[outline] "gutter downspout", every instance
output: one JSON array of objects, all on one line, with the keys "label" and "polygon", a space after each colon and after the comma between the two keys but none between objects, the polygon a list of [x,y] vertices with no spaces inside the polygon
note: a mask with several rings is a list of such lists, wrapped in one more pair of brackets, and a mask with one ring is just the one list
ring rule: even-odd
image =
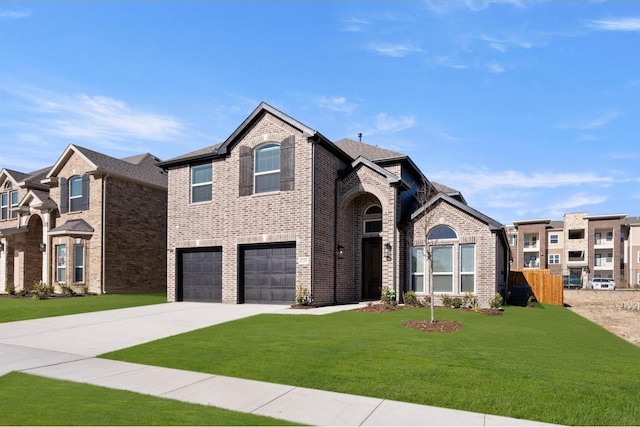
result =
[{"label": "gutter downspout", "polygon": [[316,145],[314,140],[308,137],[307,141],[312,143],[311,157],[312,155],[311,162],[311,237],[310,242],[311,248],[311,256],[310,293],[313,302],[315,300],[314,293],[315,284],[314,277],[316,260],[315,251],[315,165]]},{"label": "gutter downspout", "polygon": [[337,304],[337,268],[338,264],[337,260],[338,256],[337,249],[338,241],[337,243],[338,233],[338,182],[339,178],[337,175],[334,181],[334,209],[333,216],[334,214],[333,235],[333,251],[332,249],[333,257],[333,300],[334,304]]},{"label": "gutter downspout", "polygon": [[394,221],[393,238],[394,242],[393,247],[393,265],[392,269],[393,273],[393,287],[396,297],[396,303],[399,299],[400,295],[397,282],[397,268],[398,260],[397,256],[398,252],[398,241],[397,230],[398,226],[397,209],[398,203],[397,205],[398,188],[396,185],[394,188]]},{"label": "gutter downspout", "polygon": [[106,295],[106,286],[105,282],[106,278],[106,262],[105,258],[106,254],[105,241],[106,219],[106,200],[107,178],[110,176],[107,173],[102,180],[102,213],[101,236],[101,242],[102,240],[101,249],[101,293]]}]

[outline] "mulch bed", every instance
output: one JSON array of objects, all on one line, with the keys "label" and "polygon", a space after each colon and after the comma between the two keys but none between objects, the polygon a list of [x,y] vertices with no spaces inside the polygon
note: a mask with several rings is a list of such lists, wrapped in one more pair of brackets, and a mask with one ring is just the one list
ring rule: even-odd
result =
[{"label": "mulch bed", "polygon": [[[457,321],[439,320],[432,322],[428,320],[409,320],[404,322],[403,321],[403,326],[426,332],[453,332],[461,328],[462,324]],[[371,304],[356,311],[381,313],[394,311],[416,307],[404,305],[391,305],[377,303],[379,304]],[[491,309],[483,308],[475,310],[475,312],[487,315],[502,315],[504,311],[497,309]],[[467,308],[460,308],[456,310],[473,311],[473,309]],[[427,307],[422,307],[426,309]]]}]

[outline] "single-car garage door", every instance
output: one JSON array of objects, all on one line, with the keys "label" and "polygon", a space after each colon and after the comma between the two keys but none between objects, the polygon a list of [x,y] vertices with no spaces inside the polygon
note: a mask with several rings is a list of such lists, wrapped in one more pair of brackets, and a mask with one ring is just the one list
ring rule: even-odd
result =
[{"label": "single-car garage door", "polygon": [[220,248],[198,248],[196,249],[187,249],[178,251],[178,301],[222,302],[222,253]]},{"label": "single-car garage door", "polygon": [[294,243],[285,245],[277,245],[246,247],[241,251],[242,271],[243,282],[241,287],[242,303],[292,304],[295,299],[296,269],[296,249]]}]

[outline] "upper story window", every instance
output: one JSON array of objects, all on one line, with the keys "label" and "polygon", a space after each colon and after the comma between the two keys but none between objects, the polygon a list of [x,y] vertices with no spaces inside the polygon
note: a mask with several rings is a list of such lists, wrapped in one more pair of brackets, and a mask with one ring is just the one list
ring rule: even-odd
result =
[{"label": "upper story window", "polygon": [[81,204],[83,195],[82,190],[82,177],[78,176],[74,176],[68,180],[69,188],[69,211],[81,211]]},{"label": "upper story window", "polygon": [[4,220],[8,219],[8,193],[5,192],[0,194],[0,220]]},{"label": "upper story window", "polygon": [[62,178],[60,180],[60,213],[74,212],[88,210],[89,208],[89,175],[85,175],[81,176],[73,176],[67,180],[68,179]]},{"label": "upper story window", "polygon": [[549,239],[549,243],[552,244],[558,244],[559,240],[558,234],[550,234]]},{"label": "upper story window", "polygon": [[364,217],[363,225],[365,233],[377,233],[382,232],[382,209],[379,205],[374,205],[369,207],[365,210]]},{"label": "upper story window", "polygon": [[211,163],[207,164],[199,165],[191,167],[191,203],[207,202],[212,200],[212,184],[213,168]]},{"label": "upper story window", "polygon": [[254,180],[254,188],[256,194],[260,193],[271,192],[280,190],[280,144],[270,144],[259,146],[255,151]]},{"label": "upper story window", "polygon": [[263,193],[294,190],[295,172],[295,136],[290,136],[279,142],[269,142],[253,149],[249,146],[243,145],[239,147],[239,196],[245,196]]},{"label": "upper story window", "polygon": [[18,214],[18,206],[19,204],[18,191],[12,191],[10,194],[10,203],[11,215],[10,213],[11,218],[17,218]]}]

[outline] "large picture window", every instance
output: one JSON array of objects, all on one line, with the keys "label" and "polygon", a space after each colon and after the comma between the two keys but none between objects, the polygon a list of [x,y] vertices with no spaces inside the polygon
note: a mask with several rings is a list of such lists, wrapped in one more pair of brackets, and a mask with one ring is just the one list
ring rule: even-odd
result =
[{"label": "large picture window", "polygon": [[84,282],[84,264],[85,260],[84,245],[82,244],[75,244],[74,247],[74,283],[80,283]]},{"label": "large picture window", "polygon": [[66,245],[62,244],[55,246],[56,252],[55,250],[56,256],[56,281],[59,283],[66,283],[66,258],[67,254],[66,249]]},{"label": "large picture window", "polygon": [[211,163],[191,167],[191,202],[194,203],[207,202],[212,200],[212,183],[213,169]]},{"label": "large picture window", "polygon": [[254,182],[254,190],[256,194],[261,193],[279,191],[280,189],[280,144],[266,144],[255,149]]},{"label": "large picture window", "polygon": [[453,292],[453,245],[444,245],[442,246],[432,246],[431,249],[432,253],[433,283],[433,288],[434,292],[438,292],[449,293]]}]

